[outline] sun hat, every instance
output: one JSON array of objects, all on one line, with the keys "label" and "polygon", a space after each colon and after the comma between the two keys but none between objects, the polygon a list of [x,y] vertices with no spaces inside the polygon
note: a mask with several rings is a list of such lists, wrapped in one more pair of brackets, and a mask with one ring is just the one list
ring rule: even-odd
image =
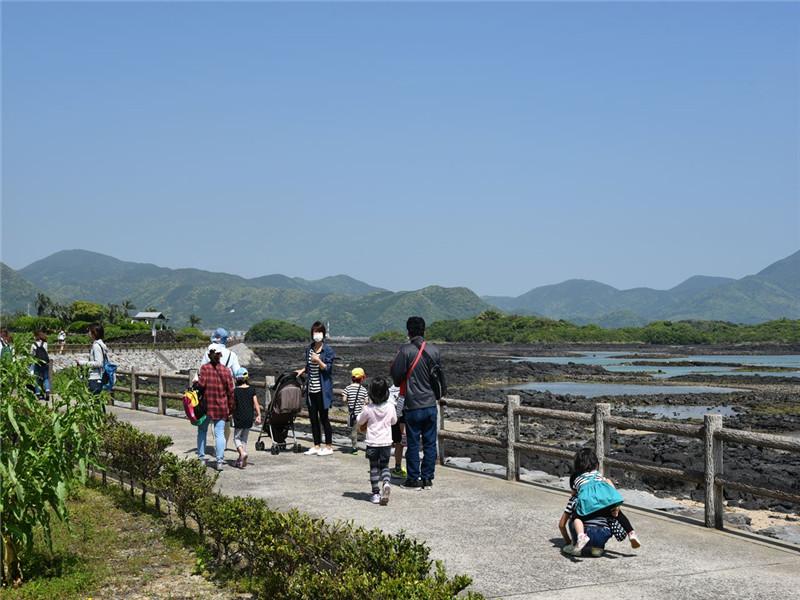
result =
[{"label": "sun hat", "polygon": [[363,368],[358,367],[351,370],[351,377],[356,378],[362,379],[366,377],[366,374]]},{"label": "sun hat", "polygon": [[223,354],[223,353],[226,348],[222,344],[218,343],[213,343],[209,345],[208,349],[208,353],[215,352],[213,353]]},{"label": "sun hat", "polygon": [[210,340],[212,342],[218,342],[224,344],[226,343],[229,335],[227,330],[220,327],[215,330],[212,334]]},{"label": "sun hat", "polygon": [[242,367],[240,367],[235,371],[234,375],[236,379],[244,379],[248,377],[248,372],[246,368]]}]

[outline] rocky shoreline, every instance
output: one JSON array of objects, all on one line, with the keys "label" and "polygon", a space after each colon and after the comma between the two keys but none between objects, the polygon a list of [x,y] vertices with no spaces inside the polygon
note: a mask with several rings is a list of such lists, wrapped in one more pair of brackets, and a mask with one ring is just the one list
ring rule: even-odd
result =
[{"label": "rocky shoreline", "polygon": [[[734,410],[733,416],[724,418],[726,427],[779,434],[800,435],[800,378],[783,377],[721,376],[685,376],[669,380],[688,383],[746,387],[747,391],[726,393],[670,394],[668,381],[650,379],[646,374],[614,373],[593,365],[520,362],[510,360],[516,356],[563,356],[570,352],[603,351],[597,346],[517,346],[486,344],[445,344],[441,346],[452,398],[486,402],[503,402],[509,385],[534,381],[566,381],[662,384],[664,394],[623,396],[586,397],[520,390],[515,390],[524,405],[591,413],[596,402],[611,402],[615,415],[654,418],[636,408],[655,406],[726,406]],[[787,452],[726,444],[724,459],[726,476],[758,486],[779,488],[800,494],[800,457]],[[702,441],[646,432],[616,431],[612,437],[612,455],[618,459],[702,471],[704,463]],[[363,343],[359,344],[333,344],[338,356],[334,383],[339,388],[349,383],[349,369],[359,365],[371,376],[387,374],[398,345]],[[522,439],[572,450],[592,441],[592,428],[564,421],[522,419]],[[690,503],[704,500],[702,486],[629,472],[613,472],[612,476],[625,488],[636,489]],[[642,348],[638,347],[610,348],[614,351],[629,351],[639,359],[654,355],[726,354],[765,353],[800,353],[800,348],[794,347]],[[501,422],[489,414],[446,407],[444,411],[446,425],[501,439],[505,434]],[[255,370],[260,376],[302,366],[302,345],[261,345],[253,348],[264,364]],[[742,509],[769,509],[773,514],[795,519],[799,506],[726,489],[725,497],[728,507]],[[447,440],[446,455],[485,464],[504,465],[505,450]],[[522,468],[556,477],[567,476],[570,466],[566,461],[538,456],[524,456]],[[737,517],[746,528],[748,519]]]}]

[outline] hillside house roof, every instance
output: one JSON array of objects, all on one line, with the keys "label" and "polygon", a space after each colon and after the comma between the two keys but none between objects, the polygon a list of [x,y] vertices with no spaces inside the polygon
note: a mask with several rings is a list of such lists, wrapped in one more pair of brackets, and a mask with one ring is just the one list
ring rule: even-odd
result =
[{"label": "hillside house roof", "polygon": [[160,312],[139,312],[134,316],[130,318],[137,320],[154,320],[159,319],[166,320],[166,317]]}]

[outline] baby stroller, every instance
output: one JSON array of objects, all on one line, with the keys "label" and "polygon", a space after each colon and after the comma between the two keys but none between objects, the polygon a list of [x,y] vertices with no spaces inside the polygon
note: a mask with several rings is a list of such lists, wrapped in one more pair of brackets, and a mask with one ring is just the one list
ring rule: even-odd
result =
[{"label": "baby stroller", "polygon": [[265,415],[260,433],[255,445],[256,450],[261,451],[266,449],[262,437],[267,436],[273,440],[270,450],[271,454],[276,455],[282,450],[288,450],[286,441],[290,430],[293,438],[291,449],[295,452],[300,452],[301,448],[297,443],[294,424],[295,417],[301,412],[304,401],[304,378],[297,376],[296,371],[288,371],[281,374],[270,389],[271,396],[265,409]]}]

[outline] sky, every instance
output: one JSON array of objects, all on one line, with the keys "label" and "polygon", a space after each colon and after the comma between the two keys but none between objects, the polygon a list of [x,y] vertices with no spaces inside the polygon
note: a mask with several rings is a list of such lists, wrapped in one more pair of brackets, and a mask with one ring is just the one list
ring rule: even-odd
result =
[{"label": "sky", "polygon": [[312,279],[342,273],[391,290],[417,289],[427,285],[466,286],[480,294],[512,295],[570,278],[596,279],[617,287],[668,288],[695,274],[742,277],[800,249],[800,4],[581,3],[2,3],[2,261],[16,270],[61,249],[83,248],[131,261],[228,272],[250,277],[278,273]]}]

